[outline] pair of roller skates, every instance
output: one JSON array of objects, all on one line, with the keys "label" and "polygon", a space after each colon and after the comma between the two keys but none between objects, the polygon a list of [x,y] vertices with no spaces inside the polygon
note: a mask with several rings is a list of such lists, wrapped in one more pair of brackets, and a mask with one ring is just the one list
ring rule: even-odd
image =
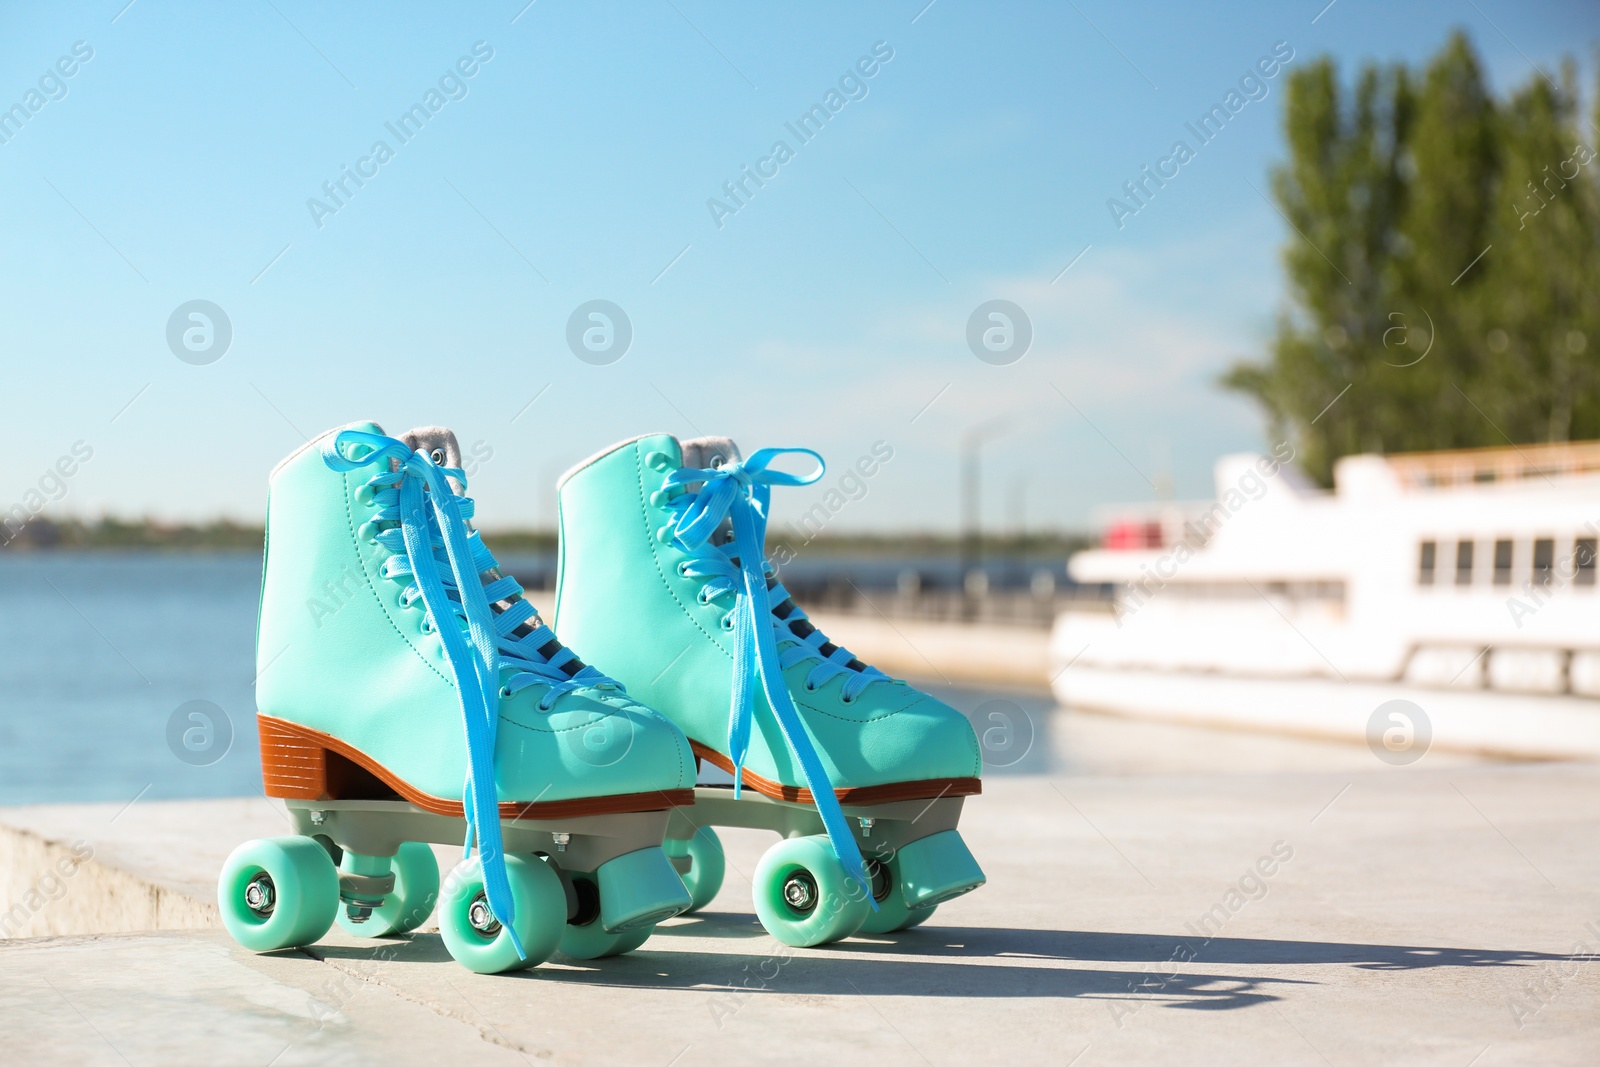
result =
[{"label": "pair of roller skates", "polygon": [[[822,469],[798,477],[769,467],[787,448],[741,457],[731,441],[650,436],[619,444],[567,473],[559,488],[561,543],[554,625],[605,673],[559,641],[479,538],[455,437],[434,427],[392,437],[370,422],[329,432],[282,461],[271,477],[258,649],[258,715],[265,794],[284,800],[297,835],[244,843],[226,861],[217,886],[222,920],[239,943],[258,952],[308,945],[336,923],[356,936],[387,937],[414,930],[435,913],[450,955],[480,974],[518,970],[562,954],[587,960],[637,949],[662,920],[705,906],[718,891],[726,866],[713,825],[769,828],[784,838],[763,856],[753,876],[754,910],[773,937],[798,947],[912,927],[985,878],[955,829],[964,797],[980,792],[981,757],[972,728],[958,712],[857,660],[813,627],[777,581],[763,551],[771,486],[814,482]],[[464,843],[463,860],[442,880],[430,844]],[[696,785],[703,762],[730,772],[731,786]]]}]

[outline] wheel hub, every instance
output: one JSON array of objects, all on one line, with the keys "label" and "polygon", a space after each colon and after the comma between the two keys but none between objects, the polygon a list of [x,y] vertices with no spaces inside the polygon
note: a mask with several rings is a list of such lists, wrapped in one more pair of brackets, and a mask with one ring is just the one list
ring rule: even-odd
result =
[{"label": "wheel hub", "polygon": [[586,877],[574,879],[572,885],[576,906],[568,922],[570,926],[587,926],[598,920],[601,912],[598,887]]},{"label": "wheel hub", "polygon": [[874,900],[881,903],[887,898],[892,887],[892,878],[888,865],[878,860],[868,858],[865,863],[870,882]]},{"label": "wheel hub", "polygon": [[785,902],[796,911],[807,914],[814,909],[817,903],[818,893],[816,882],[808,871],[798,870],[788,876],[784,883],[782,891]]},{"label": "wheel hub", "polygon": [[270,876],[262,871],[245,888],[244,897],[247,907],[256,914],[263,917],[271,914],[275,906],[275,886]]},{"label": "wheel hub", "polygon": [[499,932],[501,925],[494,916],[492,910],[487,902],[486,895],[480,892],[468,908],[468,921],[473,929],[486,936],[492,936]]}]

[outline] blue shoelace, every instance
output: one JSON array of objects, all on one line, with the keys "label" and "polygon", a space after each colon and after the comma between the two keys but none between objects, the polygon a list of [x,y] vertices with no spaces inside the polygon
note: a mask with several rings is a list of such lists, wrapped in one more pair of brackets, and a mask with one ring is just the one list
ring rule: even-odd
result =
[{"label": "blue shoelace", "polygon": [[381,469],[359,490],[378,506],[371,540],[393,554],[382,564],[385,578],[410,581],[400,598],[407,607],[420,597],[427,612],[424,629],[439,634],[455,684],[465,728],[467,767],[463,809],[468,828],[463,858],[478,850],[489,909],[506,930],[520,957],[526,958],[514,925],[515,909],[505,865],[494,758],[500,700],[534,685],[549,687],[539,700],[539,710],[549,712],[560,695],[586,687],[623,688],[593,667],[582,665],[542,622],[530,626],[537,613],[514,578],[498,575],[498,562],[468,523],[476,511],[472,499],[455,493],[448,479],[467,485],[463,470],[438,466],[428,454],[381,434],[344,430],[323,445],[322,458],[328,467],[341,473],[376,464]]},{"label": "blue shoelace", "polygon": [[[768,582],[773,568],[763,555],[771,486],[808,486],[822,477],[826,464],[816,451],[799,448],[765,448],[740,462],[710,469],[679,468],[665,478],[661,487],[677,517],[672,530],[677,545],[693,557],[679,566],[684,576],[709,578],[699,593],[704,603],[731,594],[734,598],[735,659],[729,725],[729,755],[733,764],[735,797],[739,796],[754,710],[753,677],[758,679],[790,750],[798,762],[842,868],[866,890],[871,887],[860,851],[848,827],[834,789],[790,696],[783,671],[804,660],[817,660],[805,683],[809,691],[845,674],[840,699],[852,703],[872,683],[890,680],[887,675],[857,662],[847,650],[836,647],[825,654],[826,636],[813,627],[802,637],[793,626],[807,617],[796,607],[780,619],[772,606],[791,602],[781,584]],[[769,469],[772,460],[791,453],[815,458],[818,468],[805,476]],[[731,537],[720,546],[710,542],[725,519],[731,520]],[[869,891],[866,895],[874,910],[878,908]]]}]

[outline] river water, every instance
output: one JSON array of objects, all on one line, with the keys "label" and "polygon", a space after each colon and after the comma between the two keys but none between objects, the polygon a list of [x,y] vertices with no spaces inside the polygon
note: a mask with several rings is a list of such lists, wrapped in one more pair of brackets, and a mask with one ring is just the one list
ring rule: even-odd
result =
[{"label": "river water", "polygon": [[[0,805],[244,795],[261,789],[253,697],[255,627],[260,585],[260,557],[258,553],[95,552],[45,552],[0,554]],[[1003,693],[939,686],[936,694],[970,715],[984,742],[988,774],[1048,770],[1051,748],[1036,735],[1048,728],[1052,702],[1043,694]],[[507,560],[512,573],[532,575],[550,560]]]}]

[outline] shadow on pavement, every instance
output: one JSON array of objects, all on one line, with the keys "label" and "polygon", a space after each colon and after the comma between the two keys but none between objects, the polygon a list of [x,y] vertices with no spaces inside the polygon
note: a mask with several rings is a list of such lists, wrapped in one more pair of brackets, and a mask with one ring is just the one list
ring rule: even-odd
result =
[{"label": "shadow on pavement", "polygon": [[[674,947],[664,938],[628,955],[593,961],[574,961],[557,954],[548,965],[496,977],[502,981],[528,980],[617,989],[692,989],[739,1000],[756,994],[841,995],[900,995],[961,998],[1074,998],[1124,1000],[1198,1010],[1231,1010],[1282,999],[1268,990],[1276,985],[1315,985],[1302,980],[1254,976],[1159,973],[1156,968],[1104,970],[947,959],[932,967],[925,960],[876,958],[869,952],[848,958],[787,947],[769,939],[758,951],[743,953],[701,952]],[[421,964],[448,968],[452,980],[460,973],[437,934],[422,934],[406,940],[387,940],[369,949],[320,944],[310,956],[365,968],[393,964]],[[844,951],[867,945],[852,943]]]},{"label": "shadow on pavement", "polygon": [[[710,913],[663,928],[641,950],[629,955],[594,961],[573,961],[557,954],[552,965],[501,977],[622,988],[697,989],[743,997],[760,993],[828,995],[862,994],[968,997],[1071,998],[1129,1000],[1188,1010],[1231,1010],[1279,1000],[1274,986],[1321,984],[1307,979],[1209,973],[1177,973],[1195,968],[1237,965],[1346,965],[1368,970],[1409,970],[1443,967],[1527,966],[1549,961],[1572,961],[1571,955],[1524,951],[1231,938],[1199,938],[1140,934],[1043,930],[931,927],[883,937],[860,937],[820,950],[793,949],[772,940],[749,915]],[[359,948],[319,945],[315,956],[352,962],[378,960],[455,966],[436,933]],[[751,940],[749,952],[699,952],[683,946],[685,937]],[[1095,969],[1094,963],[1139,964],[1138,968]],[[1051,967],[1050,962],[1073,963],[1072,967]],[[929,958],[939,959],[944,966],[928,966]]]},{"label": "shadow on pavement", "polygon": [[1235,938],[1072,931],[933,927],[872,939],[856,938],[849,943],[863,952],[1100,962],[1146,962],[1156,964],[1187,958],[1204,964],[1299,965],[1344,964],[1371,970],[1407,970],[1443,967],[1521,966],[1550,961],[1573,961],[1571,954],[1528,951]]},{"label": "shadow on pavement", "polygon": [[[1371,970],[1406,970],[1442,967],[1517,966],[1549,961],[1600,961],[1600,957],[1518,950],[1501,950],[1125,933],[930,926],[891,935],[856,935],[836,948],[872,954],[981,957],[1092,962],[1128,962],[1161,964],[1184,958],[1212,964],[1310,965],[1345,964]],[[692,936],[725,939],[770,939],[752,914],[702,912],[657,930],[656,938]]]}]

